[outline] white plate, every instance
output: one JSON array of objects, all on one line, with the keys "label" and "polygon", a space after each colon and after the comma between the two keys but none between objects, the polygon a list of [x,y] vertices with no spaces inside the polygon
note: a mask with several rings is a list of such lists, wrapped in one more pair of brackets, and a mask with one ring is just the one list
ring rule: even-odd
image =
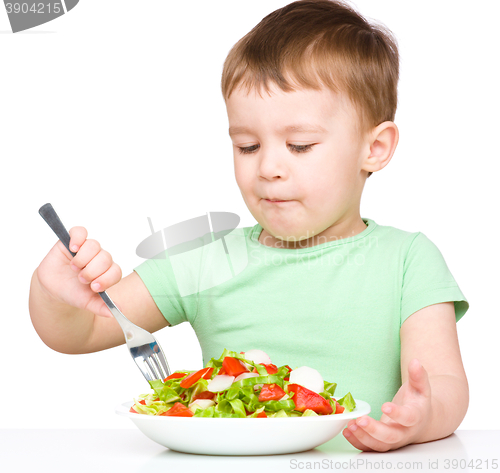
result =
[{"label": "white plate", "polygon": [[156,416],[132,413],[128,411],[134,403],[130,401],[117,406],[115,412],[122,416],[130,418],[147,437],[161,445],[178,452],[215,455],[261,455],[294,453],[310,450],[332,439],[341,432],[349,420],[369,413],[371,409],[368,403],[356,399],[356,408],[351,412],[333,415],[287,418],[211,418]]}]

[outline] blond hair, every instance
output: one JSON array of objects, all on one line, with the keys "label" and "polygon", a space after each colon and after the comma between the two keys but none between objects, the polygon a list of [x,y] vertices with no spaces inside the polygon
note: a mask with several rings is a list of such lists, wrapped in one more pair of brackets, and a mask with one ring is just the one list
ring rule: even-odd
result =
[{"label": "blond hair", "polygon": [[370,23],[343,0],[299,0],[275,11],[265,17],[232,47],[224,63],[221,81],[222,92],[225,102],[240,83],[248,92],[253,88],[258,90],[262,87],[269,93],[269,82],[273,82],[286,93],[295,90],[290,79],[299,87],[319,90],[324,87],[347,96],[359,116],[358,133],[363,135],[384,121],[394,121],[397,105],[397,88],[399,77],[399,57],[397,41],[390,30],[383,25]]}]

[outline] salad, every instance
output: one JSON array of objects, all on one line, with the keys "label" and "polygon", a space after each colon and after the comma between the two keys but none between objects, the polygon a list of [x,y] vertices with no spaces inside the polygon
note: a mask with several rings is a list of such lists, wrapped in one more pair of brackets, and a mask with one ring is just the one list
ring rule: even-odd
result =
[{"label": "salad", "polygon": [[269,356],[261,350],[252,350],[239,353],[225,349],[218,359],[212,358],[203,369],[196,371],[176,371],[162,381],[158,380],[149,381],[154,393],[140,394],[129,411],[135,413],[156,416],[252,418],[279,417],[297,417],[331,415],[351,411],[357,406],[350,392],[338,400],[333,397],[337,385],[323,380],[318,370],[304,366],[293,370],[287,365],[279,367],[271,363]]}]

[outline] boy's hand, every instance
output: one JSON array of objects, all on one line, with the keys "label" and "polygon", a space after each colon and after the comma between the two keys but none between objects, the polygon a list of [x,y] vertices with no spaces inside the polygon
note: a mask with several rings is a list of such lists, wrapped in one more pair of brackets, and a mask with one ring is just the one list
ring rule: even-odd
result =
[{"label": "boy's hand", "polygon": [[375,451],[384,452],[397,449],[413,442],[429,425],[431,418],[431,388],[427,372],[415,357],[408,366],[409,378],[400,388],[391,402],[384,403],[382,409],[383,413],[379,421],[368,416],[364,416],[349,421],[347,427],[343,432],[344,436],[355,448],[365,451]]},{"label": "boy's hand", "polygon": [[110,254],[101,248],[98,242],[87,238],[87,230],[83,227],[74,227],[69,231],[70,239],[69,248],[78,254],[73,258],[62,243],[58,241],[43,260],[37,269],[37,275],[43,290],[55,300],[80,309],[84,309],[104,317],[113,317],[104,302],[98,294],[119,282],[122,275],[120,267],[114,263]]}]

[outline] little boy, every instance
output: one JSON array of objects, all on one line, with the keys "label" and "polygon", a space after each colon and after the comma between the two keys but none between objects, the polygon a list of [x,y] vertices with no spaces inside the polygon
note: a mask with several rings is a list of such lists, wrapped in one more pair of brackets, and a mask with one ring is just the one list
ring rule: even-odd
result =
[{"label": "little boy", "polygon": [[[123,344],[123,333],[96,292],[106,290],[130,320],[151,332],[188,321],[198,335],[205,363],[225,348],[241,351],[257,348],[267,352],[275,364],[315,367],[325,379],[337,383],[337,395],[348,393],[371,404],[372,413],[349,422],[343,434],[358,450],[385,451],[446,437],[459,426],[468,408],[468,386],[458,343],[456,324],[469,306],[437,247],[421,232],[411,233],[360,216],[360,200],[367,177],[389,164],[398,143],[398,129],[393,121],[396,113],[399,58],[396,42],[387,28],[371,25],[350,7],[336,0],[301,0],[269,14],[231,49],[223,68],[222,91],[226,104],[234,153],[235,177],[245,202],[258,224],[235,231],[250,256],[243,268],[232,267],[232,276],[197,292],[183,293],[172,252],[146,261],[122,280],[119,267],[82,226],[71,228],[71,249],[77,253],[73,259],[58,241],[33,274],[30,296],[30,313],[36,331],[50,348],[65,353],[90,353]],[[206,257],[202,261],[203,270],[225,263]],[[229,234],[225,237],[230,256],[234,242]]]}]

